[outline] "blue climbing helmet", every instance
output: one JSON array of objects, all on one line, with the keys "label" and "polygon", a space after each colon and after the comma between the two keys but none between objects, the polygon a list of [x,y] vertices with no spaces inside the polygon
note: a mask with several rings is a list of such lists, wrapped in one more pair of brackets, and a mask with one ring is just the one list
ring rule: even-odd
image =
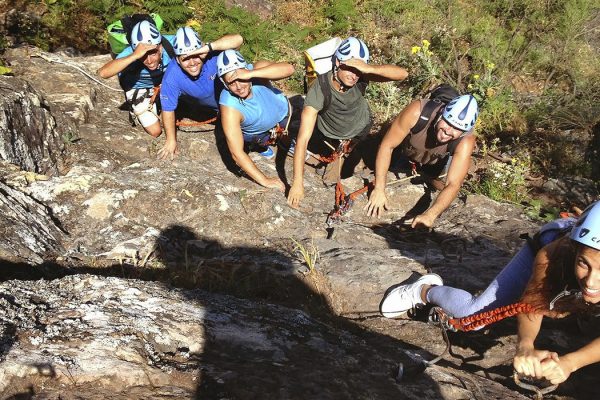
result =
[{"label": "blue climbing helmet", "polygon": [[231,49],[220,52],[217,58],[217,65],[218,75],[225,85],[223,77],[227,73],[238,69],[247,68],[248,64],[244,58],[239,51]]},{"label": "blue climbing helmet", "polygon": [[198,50],[203,46],[203,44],[198,35],[191,27],[180,27],[176,32],[173,47],[175,54],[178,56],[189,54]]},{"label": "blue climbing helmet", "polygon": [[361,40],[354,37],[349,37],[340,43],[334,54],[334,58],[338,59],[340,61],[346,61],[352,58],[362,59],[367,64],[369,61],[369,52],[368,48],[365,43]]},{"label": "blue climbing helmet", "polygon": [[467,94],[455,98],[448,103],[443,110],[442,117],[447,123],[456,128],[466,132],[472,129],[476,122],[478,115],[478,107],[476,99],[471,94]]},{"label": "blue climbing helmet", "polygon": [[597,201],[586,208],[582,214],[579,217],[576,223],[573,227],[570,234],[570,239],[577,242],[600,251],[600,201]]},{"label": "blue climbing helmet", "polygon": [[160,33],[157,27],[153,24],[146,20],[138,22],[132,29],[131,34],[131,46],[134,51],[139,43],[144,43],[156,45],[160,44],[162,38]]}]

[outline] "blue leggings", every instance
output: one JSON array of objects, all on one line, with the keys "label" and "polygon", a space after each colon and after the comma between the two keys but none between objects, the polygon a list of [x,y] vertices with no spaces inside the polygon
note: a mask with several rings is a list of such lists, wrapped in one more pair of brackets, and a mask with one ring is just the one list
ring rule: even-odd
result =
[{"label": "blue leggings", "polygon": [[[451,316],[460,318],[517,302],[521,297],[532,274],[533,264],[536,255],[529,245],[525,245],[501,271],[482,294],[476,297],[463,290],[444,286],[434,286],[427,293],[427,302],[441,307]],[[548,223],[540,229],[540,243],[543,247],[556,239],[561,233],[570,229],[575,222],[573,218],[563,218]]]},{"label": "blue leggings", "polygon": [[535,255],[529,245],[525,245],[513,258],[494,279],[484,292],[478,296],[474,296],[464,290],[445,286],[434,286],[427,292],[427,302],[442,307],[445,312],[454,317],[459,318],[517,302],[520,298],[531,276],[533,263]]}]

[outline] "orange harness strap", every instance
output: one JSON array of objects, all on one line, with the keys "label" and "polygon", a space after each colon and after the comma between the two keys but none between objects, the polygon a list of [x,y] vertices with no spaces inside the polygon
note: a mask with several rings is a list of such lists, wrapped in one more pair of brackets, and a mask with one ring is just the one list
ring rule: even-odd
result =
[{"label": "orange harness strap", "polygon": [[356,198],[362,194],[365,193],[374,186],[374,181],[370,182],[361,188],[353,192],[348,195],[345,194],[343,187],[339,179],[336,184],[335,195],[335,205],[333,210],[328,214],[327,221],[327,225],[330,226],[339,220],[352,206]]},{"label": "orange harness strap", "polygon": [[511,317],[520,313],[529,313],[535,310],[530,304],[522,303],[515,303],[512,304],[476,314],[460,318],[450,318],[440,307],[436,307],[432,310],[436,315],[439,320],[443,323],[446,328],[455,331],[472,331],[499,321],[506,318]]},{"label": "orange harness strap", "polygon": [[154,104],[158,95],[160,91],[161,87],[160,85],[156,86],[154,88],[153,94],[150,99],[150,108]]},{"label": "orange harness strap", "polygon": [[349,153],[353,150],[356,145],[352,140],[343,140],[333,152],[327,156],[317,155],[314,156],[321,162],[325,164],[331,163],[335,161],[339,158]]},{"label": "orange harness strap", "polygon": [[176,122],[176,126],[191,127],[196,126],[200,126],[212,123],[216,121],[218,117],[213,117],[209,119],[204,121],[182,122],[184,121],[180,120]]}]

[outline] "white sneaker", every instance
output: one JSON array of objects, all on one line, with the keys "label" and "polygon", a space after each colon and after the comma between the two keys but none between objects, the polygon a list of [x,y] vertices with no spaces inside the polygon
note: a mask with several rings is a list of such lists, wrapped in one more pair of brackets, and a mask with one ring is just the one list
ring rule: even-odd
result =
[{"label": "white sneaker", "polygon": [[443,285],[442,278],[438,275],[433,273],[424,275],[415,282],[411,284],[403,285],[397,287],[391,290],[383,299],[380,306],[380,310],[382,315],[387,318],[394,318],[402,315],[416,306],[425,304],[421,298],[421,291],[423,284],[440,286]]}]

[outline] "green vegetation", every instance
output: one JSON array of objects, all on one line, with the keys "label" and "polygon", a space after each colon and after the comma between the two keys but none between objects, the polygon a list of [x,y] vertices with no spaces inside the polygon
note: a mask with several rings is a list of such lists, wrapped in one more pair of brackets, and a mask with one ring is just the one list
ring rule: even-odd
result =
[{"label": "green vegetation", "polygon": [[[301,92],[303,87],[303,50],[332,36],[357,35],[368,43],[374,63],[391,63],[407,67],[410,73],[407,82],[370,85],[367,93],[379,124],[395,116],[412,99],[422,95],[439,83],[448,82],[463,92],[472,92],[482,107],[476,129],[481,145],[491,146],[494,139],[500,139],[495,145],[519,156],[514,163],[490,163],[488,169],[472,184],[473,190],[506,201],[521,201],[527,196],[523,176],[531,170],[548,175],[579,175],[600,181],[598,164],[593,155],[600,152],[598,141],[591,141],[591,131],[600,121],[599,3],[595,0],[524,0],[517,2],[481,0],[465,1],[439,0],[270,0],[271,9],[257,15],[240,6],[227,7],[224,0],[97,1],[51,0],[38,1],[26,0],[28,4],[42,4],[46,9],[39,20],[23,18],[18,22],[21,39],[45,49],[68,45],[83,51],[107,51],[105,27],[116,18],[135,12],[158,12],[165,21],[166,31],[173,32],[176,27],[186,24],[194,27],[204,41],[211,41],[227,33],[240,33],[246,41],[241,51],[249,59],[287,60],[296,64],[296,74],[282,83],[290,91]],[[582,148],[582,143],[591,143],[589,148]]]},{"label": "green vegetation", "polygon": [[318,249],[315,245],[313,241],[311,240],[310,244],[305,245],[298,241],[292,238],[292,241],[294,245],[294,252],[298,255],[300,260],[307,266],[309,275],[310,274],[314,273],[316,269],[316,265],[319,259],[320,253]]}]

